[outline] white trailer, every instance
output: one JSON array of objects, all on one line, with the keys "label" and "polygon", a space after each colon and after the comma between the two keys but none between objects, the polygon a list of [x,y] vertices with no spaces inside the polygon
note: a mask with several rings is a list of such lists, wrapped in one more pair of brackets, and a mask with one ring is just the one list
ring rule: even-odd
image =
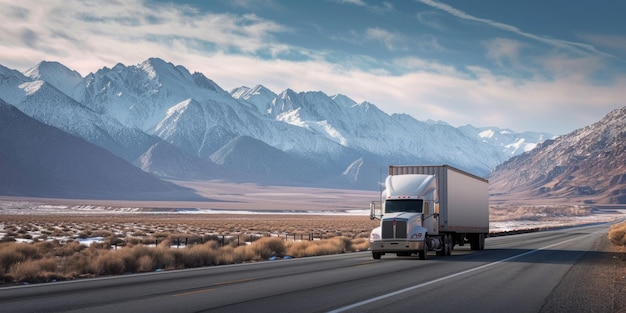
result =
[{"label": "white trailer", "polygon": [[455,244],[462,245],[469,243],[472,250],[484,250],[484,242],[489,230],[488,180],[447,165],[440,166],[389,166],[389,171],[381,197],[381,201],[373,201],[370,205],[370,218],[380,220],[380,226],[371,231],[370,246],[374,260],[387,253],[394,253],[399,256],[407,256],[417,253],[420,259],[425,259],[428,251],[436,251],[437,255],[450,255]]}]

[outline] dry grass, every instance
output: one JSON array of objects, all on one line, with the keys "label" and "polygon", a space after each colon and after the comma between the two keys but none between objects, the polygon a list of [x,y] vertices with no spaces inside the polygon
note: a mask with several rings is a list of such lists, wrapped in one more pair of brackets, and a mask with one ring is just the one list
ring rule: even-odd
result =
[{"label": "dry grass", "polygon": [[235,246],[231,245],[221,247],[214,241],[182,248],[173,248],[166,242],[154,247],[149,247],[142,244],[115,249],[101,245],[83,246],[73,242],[61,245],[58,241],[32,244],[10,242],[0,243],[0,281],[7,283],[26,282],[33,283],[108,275],[154,271],[160,269],[166,270],[259,261],[274,257],[294,256],[299,257],[350,252],[365,249],[364,238],[351,239],[346,237],[337,237],[323,240],[296,242],[291,242],[275,237],[267,237],[255,241],[248,245]]},{"label": "dry grass", "polygon": [[622,223],[611,226],[608,233],[608,237],[613,244],[622,246],[626,246],[626,223]]},{"label": "dry grass", "polygon": [[[5,235],[0,244],[0,283],[28,282],[33,283],[120,274],[261,261],[273,257],[298,257],[331,254],[365,250],[369,247],[368,232],[378,224],[367,217],[342,216],[249,215],[166,215],[88,215],[84,216],[52,215],[2,215]],[[104,242],[88,245],[81,244],[76,240],[101,236]],[[18,239],[24,239],[25,235],[32,235],[32,243],[14,242]],[[237,236],[242,241],[224,240],[224,235]],[[312,233],[316,240],[309,240]]]}]

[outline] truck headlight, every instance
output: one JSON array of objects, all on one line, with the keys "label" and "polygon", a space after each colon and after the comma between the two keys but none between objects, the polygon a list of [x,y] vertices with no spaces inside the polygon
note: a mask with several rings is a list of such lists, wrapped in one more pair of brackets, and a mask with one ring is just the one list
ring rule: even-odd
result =
[{"label": "truck headlight", "polygon": [[421,239],[422,237],[422,233],[416,233],[412,235],[411,238],[412,239]]},{"label": "truck headlight", "polygon": [[381,239],[379,234],[375,233],[371,233],[370,237],[370,241],[380,240]]}]

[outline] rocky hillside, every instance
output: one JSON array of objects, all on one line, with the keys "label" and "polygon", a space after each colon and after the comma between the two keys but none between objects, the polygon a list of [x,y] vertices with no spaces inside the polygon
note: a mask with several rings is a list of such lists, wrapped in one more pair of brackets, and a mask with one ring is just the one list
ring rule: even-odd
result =
[{"label": "rocky hillside", "polygon": [[531,151],[512,158],[497,167],[489,176],[492,201],[503,200],[523,200],[528,201],[533,199],[544,200],[548,198],[560,201],[587,203],[626,203],[626,107],[611,112],[598,122],[555,139],[546,141]]}]

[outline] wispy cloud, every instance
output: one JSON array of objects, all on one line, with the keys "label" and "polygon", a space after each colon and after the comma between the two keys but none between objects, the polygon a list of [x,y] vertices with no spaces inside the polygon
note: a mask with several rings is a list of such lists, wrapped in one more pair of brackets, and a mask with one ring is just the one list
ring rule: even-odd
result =
[{"label": "wispy cloud", "polygon": [[[151,50],[156,46],[183,45],[187,51],[194,50],[198,53],[216,53],[228,51],[246,54],[255,54],[261,52],[273,54],[283,53],[292,48],[275,41],[273,35],[290,30],[286,27],[251,14],[243,15],[218,14],[202,12],[188,6],[165,4],[152,4],[139,0],[122,1],[114,6],[104,2],[75,1],[53,1],[39,2],[35,5],[29,2],[24,3],[2,4],[0,30],[3,35],[0,42],[9,45],[19,42],[29,47],[36,47],[44,49],[56,49],[58,55],[82,55],[86,57],[92,51],[98,51],[103,54],[118,54],[117,49],[122,48],[129,55],[142,54],[143,50]],[[111,46],[111,42],[115,40],[116,44]]]},{"label": "wispy cloud", "polygon": [[518,41],[510,39],[504,38],[495,38],[495,39],[487,41],[485,45],[487,49],[487,57],[493,60],[501,67],[509,65],[513,65],[516,67],[520,66],[519,58],[522,48],[524,44]]},{"label": "wispy cloud", "polygon": [[434,13],[431,11],[421,11],[423,12],[418,12],[415,16],[418,21],[422,24],[437,30],[445,30],[446,28],[444,24],[438,19],[438,14]]},{"label": "wispy cloud", "polygon": [[365,38],[370,41],[376,41],[380,42],[390,51],[407,50],[407,44],[408,38],[402,34],[396,33],[391,32],[381,28],[376,27],[366,29],[365,34]]},{"label": "wispy cloud", "polygon": [[513,33],[526,38],[540,42],[555,47],[567,50],[578,55],[588,55],[592,54],[615,58],[615,56],[599,50],[593,46],[588,44],[563,40],[544,37],[525,32],[514,26],[488,19],[473,16],[446,4],[432,0],[418,0],[421,2],[432,7],[448,13],[458,18],[488,25],[495,28]]},{"label": "wispy cloud", "polygon": [[337,3],[354,5],[366,8],[372,12],[383,13],[391,11],[394,9],[393,4],[390,2],[385,1],[380,4],[381,5],[375,4],[369,4],[362,0],[335,0]]},{"label": "wispy cloud", "polygon": [[583,33],[578,36],[598,46],[616,50],[622,55],[621,59],[626,59],[622,56],[626,55],[626,36],[620,35],[595,34],[592,33]]}]

